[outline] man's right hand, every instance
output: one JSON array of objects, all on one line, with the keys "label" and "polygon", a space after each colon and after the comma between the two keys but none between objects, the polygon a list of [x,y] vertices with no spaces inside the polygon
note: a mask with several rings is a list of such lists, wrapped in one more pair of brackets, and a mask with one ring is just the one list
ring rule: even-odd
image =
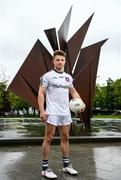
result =
[{"label": "man's right hand", "polygon": [[41,112],[40,113],[40,118],[42,121],[46,121],[47,119],[47,115],[45,111]]}]

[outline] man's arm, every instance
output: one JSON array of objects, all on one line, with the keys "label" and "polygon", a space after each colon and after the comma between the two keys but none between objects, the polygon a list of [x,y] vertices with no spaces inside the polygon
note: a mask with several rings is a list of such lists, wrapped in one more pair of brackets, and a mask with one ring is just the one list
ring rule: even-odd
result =
[{"label": "man's arm", "polygon": [[[69,88],[69,93],[71,94],[72,98],[78,98],[82,100],[83,101],[79,94],[74,87],[70,87],[72,88]],[[80,110],[81,112],[85,111],[85,108]]]},{"label": "man's arm", "polygon": [[40,84],[38,95],[38,103],[40,112],[40,116],[41,120],[46,120],[47,116],[45,110],[44,109],[44,105],[45,97],[46,87],[42,87]]},{"label": "man's arm", "polygon": [[80,95],[78,93],[74,87],[70,87],[72,88],[69,88],[69,93],[71,94],[72,98],[80,98],[81,99]]}]

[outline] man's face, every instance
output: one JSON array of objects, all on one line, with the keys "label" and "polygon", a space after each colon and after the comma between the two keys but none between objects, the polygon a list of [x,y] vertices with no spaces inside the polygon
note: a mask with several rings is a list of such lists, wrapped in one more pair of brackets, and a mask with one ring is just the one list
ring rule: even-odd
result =
[{"label": "man's face", "polygon": [[65,64],[66,60],[65,62],[65,57],[60,55],[56,55],[54,59],[53,60],[54,68],[60,71],[64,69]]}]

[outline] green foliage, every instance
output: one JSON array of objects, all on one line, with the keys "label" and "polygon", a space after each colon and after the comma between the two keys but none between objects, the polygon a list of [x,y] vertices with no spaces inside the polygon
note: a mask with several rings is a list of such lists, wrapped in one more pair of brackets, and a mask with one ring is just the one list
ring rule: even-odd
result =
[{"label": "green foliage", "polygon": [[105,91],[106,93],[106,87],[102,87],[98,84],[97,83],[96,89],[95,96],[93,104],[94,107],[96,108],[100,107],[105,108],[105,103],[106,95]]},{"label": "green foliage", "polygon": [[121,109],[121,79],[117,79],[114,83],[114,85],[115,89],[114,87],[115,101],[116,103],[115,106],[116,109]]},{"label": "green foliage", "polygon": [[93,115],[93,118],[105,118],[103,119],[108,118],[113,118],[114,120],[117,119],[121,119],[121,115]]},{"label": "green foliage", "polygon": [[106,92],[106,96],[105,103],[106,101],[106,106],[109,110],[113,110],[115,107],[115,102],[116,104],[115,100],[114,87],[114,81],[113,80],[109,78],[107,81]]},{"label": "green foliage", "polygon": [[25,109],[26,113],[27,114],[28,114],[28,110],[30,106],[30,105],[19,97],[14,94],[11,92],[9,94],[9,100],[11,105],[11,109],[14,111],[15,110],[17,110],[19,116],[19,110],[24,111]]},{"label": "green foliage", "polygon": [[11,112],[9,111],[14,112],[16,110],[18,115],[19,115],[19,111],[24,111],[26,115],[27,113],[28,115],[28,112],[30,105],[19,97],[12,93],[13,92],[9,92],[5,89],[7,89],[7,81],[3,81],[1,82],[0,83],[0,114],[1,116],[5,116],[6,111],[7,112]]},{"label": "green foliage", "polygon": [[0,82],[0,114],[3,114],[4,115],[6,111],[7,113],[10,109],[10,104],[8,96],[9,96],[7,91],[6,90],[7,85],[7,81],[2,81],[4,82]]},{"label": "green foliage", "polygon": [[96,90],[94,99],[93,104],[94,108],[98,108],[98,107],[102,109],[114,110],[115,109],[121,109],[121,79],[116,79],[118,80],[114,81],[110,78],[107,80],[107,84],[104,86],[100,86],[98,83],[96,86]]}]

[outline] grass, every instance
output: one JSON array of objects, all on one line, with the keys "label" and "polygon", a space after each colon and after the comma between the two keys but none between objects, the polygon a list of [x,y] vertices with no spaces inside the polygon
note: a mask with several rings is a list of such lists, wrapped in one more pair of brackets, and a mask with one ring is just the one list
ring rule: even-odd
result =
[{"label": "grass", "polygon": [[[92,115],[92,118],[110,118],[117,119],[121,119],[121,115]],[[24,118],[28,119],[27,118],[29,119],[30,118],[34,118],[37,119],[35,118],[39,119],[39,116],[33,116],[29,115],[31,116],[16,116],[12,117],[10,116],[6,116],[5,118],[21,118],[19,119]],[[73,118],[76,116],[72,115],[72,119]],[[4,118],[5,117],[1,117],[2,118]],[[32,122],[32,119],[31,120]],[[34,122],[34,119],[33,120]]]},{"label": "grass", "polygon": [[110,118],[117,119],[121,119],[121,115],[94,115],[91,117],[96,118]]}]

